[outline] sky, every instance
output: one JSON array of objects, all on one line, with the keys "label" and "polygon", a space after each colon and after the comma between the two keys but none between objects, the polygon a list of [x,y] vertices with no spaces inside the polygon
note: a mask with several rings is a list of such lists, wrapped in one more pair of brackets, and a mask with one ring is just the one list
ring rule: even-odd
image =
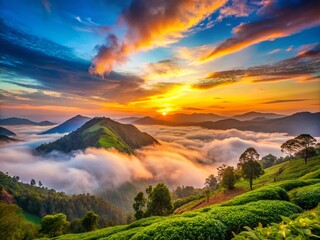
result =
[{"label": "sky", "polygon": [[308,111],[315,112],[320,110],[320,1],[316,0],[128,0],[119,1],[111,0],[81,1],[37,0],[0,0],[0,118],[16,116],[25,117],[35,120],[53,120],[60,121],[75,115],[123,117],[128,116],[153,116],[180,113],[213,113],[229,116],[249,111],[273,112],[289,114],[300,111]]}]

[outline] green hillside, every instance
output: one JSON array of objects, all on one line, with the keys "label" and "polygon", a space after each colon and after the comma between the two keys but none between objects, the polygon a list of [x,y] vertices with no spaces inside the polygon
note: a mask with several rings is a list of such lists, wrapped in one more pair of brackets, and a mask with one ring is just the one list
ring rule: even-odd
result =
[{"label": "green hillside", "polygon": [[[111,227],[87,233],[63,235],[54,239],[60,240],[85,239],[165,239],[231,239],[233,236],[232,232],[238,233],[244,230],[243,226],[256,227],[260,222],[263,226],[275,222],[279,222],[282,220],[281,216],[286,216],[294,219],[306,210],[316,207],[320,202],[320,180],[319,176],[320,162],[320,156],[310,159],[307,166],[304,165],[302,159],[291,161],[266,169],[265,175],[255,182],[255,190],[244,193],[234,198],[227,202],[206,207],[176,215],[172,215],[167,217],[155,217],[145,218],[126,225]],[[238,188],[245,184],[242,182],[236,187]],[[276,183],[272,178],[277,174]],[[281,173],[277,175],[280,167],[282,167]],[[316,228],[320,231],[320,227],[317,224]]]},{"label": "green hillside", "polygon": [[118,208],[108,202],[103,198],[87,194],[82,194],[69,196],[62,192],[57,192],[54,190],[41,187],[32,186],[29,184],[21,183],[17,177],[10,177],[0,171],[0,202],[11,203],[15,203],[22,208],[25,219],[34,223],[39,223],[40,218],[48,214],[64,213],[70,221],[76,218],[81,218],[89,211],[99,212],[100,218],[99,226],[107,226],[125,223],[125,214]]},{"label": "green hillside", "polygon": [[63,152],[70,152],[74,150],[83,150],[89,147],[102,148],[114,148],[121,152],[131,154],[135,149],[152,144],[159,143],[153,137],[146,133],[140,131],[133,125],[119,123],[107,118],[101,117],[103,118],[95,118],[87,122],[81,127],[75,131],[51,143],[39,145],[35,150],[40,153],[48,153],[54,150],[57,150]]}]

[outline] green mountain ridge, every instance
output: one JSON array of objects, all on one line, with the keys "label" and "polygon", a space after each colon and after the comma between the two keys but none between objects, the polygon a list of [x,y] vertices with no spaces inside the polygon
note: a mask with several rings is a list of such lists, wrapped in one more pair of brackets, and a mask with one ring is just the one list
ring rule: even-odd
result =
[{"label": "green mountain ridge", "polygon": [[77,130],[51,143],[39,145],[35,150],[39,153],[48,153],[55,150],[67,153],[76,150],[83,150],[90,147],[99,148],[113,148],[121,152],[132,154],[135,149],[154,144],[158,144],[158,141],[148,134],[140,131],[135,126],[128,124],[122,124],[107,118],[102,117],[100,118],[95,118],[87,122]]}]

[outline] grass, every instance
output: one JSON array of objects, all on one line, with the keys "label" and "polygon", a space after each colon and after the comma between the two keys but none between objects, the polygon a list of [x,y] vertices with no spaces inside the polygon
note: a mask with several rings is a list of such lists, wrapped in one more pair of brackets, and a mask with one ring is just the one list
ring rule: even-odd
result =
[{"label": "grass", "polygon": [[26,220],[35,224],[39,225],[41,220],[42,219],[38,216],[27,212],[28,211],[22,210],[22,213],[25,219]]}]

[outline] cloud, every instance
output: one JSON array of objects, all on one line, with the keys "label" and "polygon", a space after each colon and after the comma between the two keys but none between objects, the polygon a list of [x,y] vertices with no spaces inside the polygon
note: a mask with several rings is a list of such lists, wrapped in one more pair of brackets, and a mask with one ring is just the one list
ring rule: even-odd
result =
[{"label": "cloud", "polygon": [[193,88],[203,89],[207,89],[215,87],[222,85],[236,83],[244,79],[249,79],[252,83],[281,81],[285,80],[308,81],[317,80],[319,72],[318,70],[320,65],[320,43],[316,44],[313,44],[311,49],[309,46],[308,50],[300,52],[297,56],[271,64],[252,67],[245,69],[240,69],[215,72],[209,74],[203,79],[193,84]]},{"label": "cloud", "polygon": [[316,0],[302,0],[298,1],[288,0],[272,0],[267,2],[258,12],[258,20],[248,23],[243,23],[233,29],[233,37],[226,40],[221,43],[207,54],[202,57],[201,61],[206,62],[241,50],[252,45],[265,41],[271,41],[278,38],[286,37],[299,32],[305,29],[319,25],[320,23],[319,13],[320,9],[320,2]]},{"label": "cloud", "polygon": [[193,88],[202,89],[208,89],[219,86],[224,85],[230,84],[238,82],[242,78],[243,74],[243,70],[230,70],[228,71],[224,71],[211,73],[204,79],[193,85]]},{"label": "cloud", "polygon": [[257,9],[259,5],[262,5],[262,3],[256,2],[251,3],[250,1],[246,0],[233,0],[229,2],[229,4],[223,7],[219,10],[220,16],[219,14],[218,20],[231,16],[240,17],[245,17],[250,15],[253,11]]},{"label": "cloud", "polygon": [[177,61],[171,59],[168,59],[160,61],[154,63],[150,63],[146,65],[145,73],[143,77],[145,79],[154,82],[158,80],[159,81],[165,81],[162,79],[167,79],[168,81],[172,81],[177,79],[177,78],[189,75],[195,73],[196,71],[191,69],[183,68],[180,65]]},{"label": "cloud", "polygon": [[125,35],[122,41],[115,41],[114,35],[110,33],[107,39],[107,43],[103,46],[98,46],[98,53],[94,59],[91,68],[91,72],[99,74],[109,73],[115,64],[123,64],[128,58],[129,54],[139,51],[167,45],[177,41],[186,35],[188,30],[206,18],[213,12],[224,4],[227,0],[210,0],[206,1],[196,0],[174,1],[170,0],[159,1],[138,0],[133,0],[128,8],[124,10],[120,16],[118,21],[120,25],[124,25],[126,29]]},{"label": "cloud", "polygon": [[[90,100],[90,97],[99,97],[103,99],[103,102],[109,101],[123,103],[161,93],[165,92],[168,88],[149,87],[148,89],[141,87],[145,83],[144,79],[134,75],[112,72],[103,78],[91,75],[87,72],[90,66],[90,62],[79,58],[75,55],[71,49],[41,38],[28,34],[21,30],[13,28],[7,25],[0,18],[0,74],[4,82],[12,84],[25,88],[40,90],[53,91],[61,93],[65,93],[65,97],[73,98],[74,95],[83,97],[84,93]],[[22,95],[26,93],[21,92],[11,94]]]},{"label": "cloud", "polygon": [[301,102],[311,100],[309,99],[278,99],[280,100],[275,100],[262,103],[265,104],[275,104],[280,103],[295,102]]},{"label": "cloud", "polygon": [[202,187],[205,179],[211,173],[217,173],[216,168],[223,163],[235,166],[241,153],[248,147],[255,147],[261,156],[271,153],[277,156],[282,155],[280,148],[281,143],[292,137],[279,133],[259,133],[235,130],[211,130],[194,127],[138,126],[140,130],[148,132],[160,141],[162,145],[145,147],[136,151],[136,155],[130,156],[118,152],[114,150],[96,149],[92,148],[84,151],[75,151],[71,156],[57,152],[44,156],[33,156],[31,149],[44,142],[50,142],[62,135],[36,135],[36,133],[45,130],[42,128],[18,127],[12,130],[18,133],[17,137],[24,141],[16,143],[11,143],[0,147],[1,163],[1,171],[7,172],[11,175],[18,175],[25,182],[30,182],[31,178],[42,181],[47,187],[70,193],[100,193],[110,189],[116,189],[126,182],[139,182],[144,181],[152,183],[163,181],[173,187],[180,185],[190,185]]}]

